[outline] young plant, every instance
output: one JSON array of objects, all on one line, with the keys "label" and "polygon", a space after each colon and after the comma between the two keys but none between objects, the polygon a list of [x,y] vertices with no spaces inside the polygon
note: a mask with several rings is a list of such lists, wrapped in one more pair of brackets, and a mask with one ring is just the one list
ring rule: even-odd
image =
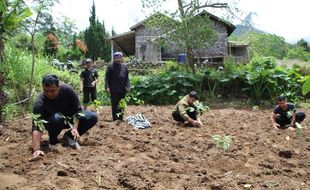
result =
[{"label": "young plant", "polygon": [[40,119],[41,115],[42,114],[32,114],[32,118],[33,120],[34,126],[38,127],[39,131],[41,132],[45,129],[44,124],[49,122],[43,119]]},{"label": "young plant", "polygon": [[78,121],[80,117],[85,116],[85,114],[81,113],[77,113],[71,117],[63,115],[63,114],[60,113],[58,114],[64,118],[64,123],[65,125],[69,125],[72,130],[74,128],[74,124]]},{"label": "young plant", "polygon": [[252,111],[256,112],[260,110],[260,107],[256,105],[254,106],[252,106]]},{"label": "young plant", "polygon": [[97,175],[96,177],[95,175],[95,181],[98,187],[99,187],[103,184],[102,183],[101,175]]},{"label": "young plant", "polygon": [[203,105],[203,103],[198,101],[197,99],[194,103],[194,107],[190,107],[188,108],[189,112],[193,112],[196,111],[197,116],[202,115],[204,113],[209,111],[209,107],[205,105]]},{"label": "young plant", "polygon": [[213,134],[212,139],[218,148],[222,148],[225,151],[227,151],[229,147],[232,140],[232,138],[233,137],[224,135],[223,137],[220,135],[214,135]]},{"label": "young plant", "polygon": [[292,110],[288,111],[286,115],[288,116],[286,117],[290,119],[293,115],[296,110],[295,108],[294,110]]},{"label": "young plant", "polygon": [[198,100],[194,102],[194,106],[200,116],[201,115],[204,113],[209,111],[209,107],[207,105],[203,105],[203,103],[198,101]]},{"label": "young plant", "polygon": [[121,99],[118,105],[118,107],[120,111],[120,112],[116,114],[118,117],[124,114],[124,111],[127,106],[127,99],[129,98],[126,97],[122,99]]},{"label": "young plant", "polygon": [[101,106],[101,101],[99,100],[95,100],[89,105],[95,107],[96,112],[98,113],[99,112],[100,104]]},{"label": "young plant", "polygon": [[303,129],[301,124],[300,124],[296,122],[295,124],[296,126],[296,135],[301,136],[302,136]]}]

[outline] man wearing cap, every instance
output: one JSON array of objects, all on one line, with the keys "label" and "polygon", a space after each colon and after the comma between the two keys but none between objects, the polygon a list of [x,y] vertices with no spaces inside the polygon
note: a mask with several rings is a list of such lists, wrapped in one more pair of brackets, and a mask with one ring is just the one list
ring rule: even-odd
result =
[{"label": "man wearing cap", "polygon": [[92,102],[93,101],[97,99],[97,94],[96,85],[98,82],[98,74],[97,70],[93,68],[93,63],[92,59],[88,58],[89,59],[86,59],[84,67],[86,68],[80,73],[80,89],[83,93],[83,103],[84,109],[87,109],[87,105],[88,105],[91,97]]},{"label": "man wearing cap", "polygon": [[127,65],[122,64],[122,58],[123,56],[121,52],[115,52],[113,55],[113,63],[112,63],[107,66],[105,78],[105,88],[108,93],[109,93],[111,98],[112,114],[113,121],[122,121],[123,119],[123,115],[124,111],[119,105],[120,100],[125,98],[126,93],[130,90],[130,83],[128,75],[128,70],[126,66]]},{"label": "man wearing cap", "polygon": [[198,114],[194,104],[195,101],[198,100],[198,96],[196,91],[191,91],[191,92],[180,100],[176,105],[172,113],[172,115],[173,119],[177,121],[188,125],[191,126],[197,127],[202,126],[202,123],[198,117]]}]

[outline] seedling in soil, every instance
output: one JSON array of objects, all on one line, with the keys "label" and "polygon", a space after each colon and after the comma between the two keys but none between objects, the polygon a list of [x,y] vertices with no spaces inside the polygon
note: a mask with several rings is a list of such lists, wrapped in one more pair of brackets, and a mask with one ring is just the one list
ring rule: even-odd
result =
[{"label": "seedling in soil", "polygon": [[118,108],[122,111],[116,114],[118,117],[124,114],[124,111],[127,106],[127,98],[126,97],[122,99],[121,99],[119,103]]},{"label": "seedling in soil", "polygon": [[301,136],[302,136],[303,129],[301,124],[300,124],[296,122],[295,124],[296,126],[296,135]]},{"label": "seedling in soil", "polygon": [[95,175],[95,181],[98,187],[99,187],[103,184],[102,183],[101,175],[97,175],[96,177]]},{"label": "seedling in soil", "polygon": [[89,105],[92,106],[93,106],[98,114],[99,111],[99,108],[101,104],[101,101],[99,100],[95,100]]},{"label": "seedling in soil", "polygon": [[82,113],[78,113],[72,116],[73,117],[66,116],[60,113],[58,114],[64,118],[64,123],[65,125],[69,125],[72,130],[74,128],[74,124],[78,121],[80,117],[84,116],[86,115]]},{"label": "seedling in soil", "polygon": [[190,107],[188,108],[190,112],[192,112],[196,111],[198,116],[203,114],[204,113],[209,111],[209,107],[205,105],[203,105],[203,103],[198,101],[197,99],[194,103],[194,107]]},{"label": "seedling in soil", "polygon": [[232,140],[232,138],[233,137],[224,135],[223,137],[220,135],[213,135],[212,138],[218,148],[222,148],[225,151],[227,151],[229,147]]},{"label": "seedling in soil", "polygon": [[34,126],[38,127],[39,131],[41,131],[41,132],[45,129],[44,124],[49,122],[43,119],[40,119],[41,115],[42,114],[32,114],[32,118],[33,120]]},{"label": "seedling in soil", "polygon": [[296,110],[295,108],[294,110],[292,110],[287,112],[287,118],[291,118],[293,114]]},{"label": "seedling in soil", "polygon": [[252,111],[254,111],[255,112],[260,110],[260,107],[256,105],[254,106],[252,106]]}]

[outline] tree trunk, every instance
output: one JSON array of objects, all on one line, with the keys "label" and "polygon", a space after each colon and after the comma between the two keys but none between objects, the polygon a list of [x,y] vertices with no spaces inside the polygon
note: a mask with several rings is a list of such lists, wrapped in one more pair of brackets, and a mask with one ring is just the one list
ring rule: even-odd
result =
[{"label": "tree trunk", "polygon": [[0,64],[4,63],[3,62],[4,48],[4,43],[3,36],[4,35],[0,34]]},{"label": "tree trunk", "polygon": [[195,69],[194,60],[194,56],[191,48],[187,48],[187,54],[188,60],[188,64],[190,68],[191,69],[193,74],[197,73],[196,72]]},{"label": "tree trunk", "polygon": [[[4,77],[2,72],[0,72],[0,122],[3,121],[2,114],[2,109],[4,105],[6,100],[6,96],[3,90],[4,82]],[[2,34],[0,34],[0,64],[3,64],[4,46],[4,43]]]},{"label": "tree trunk", "polygon": [[29,97],[29,102],[31,102],[32,89],[33,83],[34,70],[35,64],[35,54],[34,39],[34,33],[35,35],[34,31],[31,35],[31,39],[32,51],[32,61],[31,74],[30,79],[29,90],[28,99]]}]

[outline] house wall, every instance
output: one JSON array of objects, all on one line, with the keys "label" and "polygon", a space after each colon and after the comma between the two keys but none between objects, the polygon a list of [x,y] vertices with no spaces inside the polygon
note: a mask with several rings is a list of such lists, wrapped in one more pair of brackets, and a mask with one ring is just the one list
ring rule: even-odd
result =
[{"label": "house wall", "polygon": [[228,53],[228,35],[226,26],[223,23],[219,22],[213,21],[214,27],[218,34],[217,39],[213,45],[211,46],[207,44],[202,48],[198,50],[195,51],[196,53],[195,57],[200,58],[220,57],[223,57],[227,55]]},{"label": "house wall", "polygon": [[146,28],[143,26],[142,26],[135,30],[135,53],[136,51],[135,55],[140,61],[153,62],[160,61],[161,59],[161,52],[159,47],[157,47],[157,45],[152,42],[152,39],[156,38],[159,34],[159,32]]},{"label": "house wall", "polygon": [[[181,50],[174,42],[170,42],[166,43],[164,47],[159,48],[152,40],[159,36],[160,32],[152,30],[141,25],[140,27],[135,30],[135,46],[136,48],[135,55],[140,61],[153,62],[160,61],[163,59],[176,59],[180,53],[185,53],[185,50]],[[226,26],[223,23],[213,20],[214,28],[218,32],[218,36],[216,42],[210,47],[207,43],[205,47],[195,51],[195,57],[198,58],[223,57],[228,54],[227,46],[228,44],[228,38],[227,40],[228,35]]]}]

